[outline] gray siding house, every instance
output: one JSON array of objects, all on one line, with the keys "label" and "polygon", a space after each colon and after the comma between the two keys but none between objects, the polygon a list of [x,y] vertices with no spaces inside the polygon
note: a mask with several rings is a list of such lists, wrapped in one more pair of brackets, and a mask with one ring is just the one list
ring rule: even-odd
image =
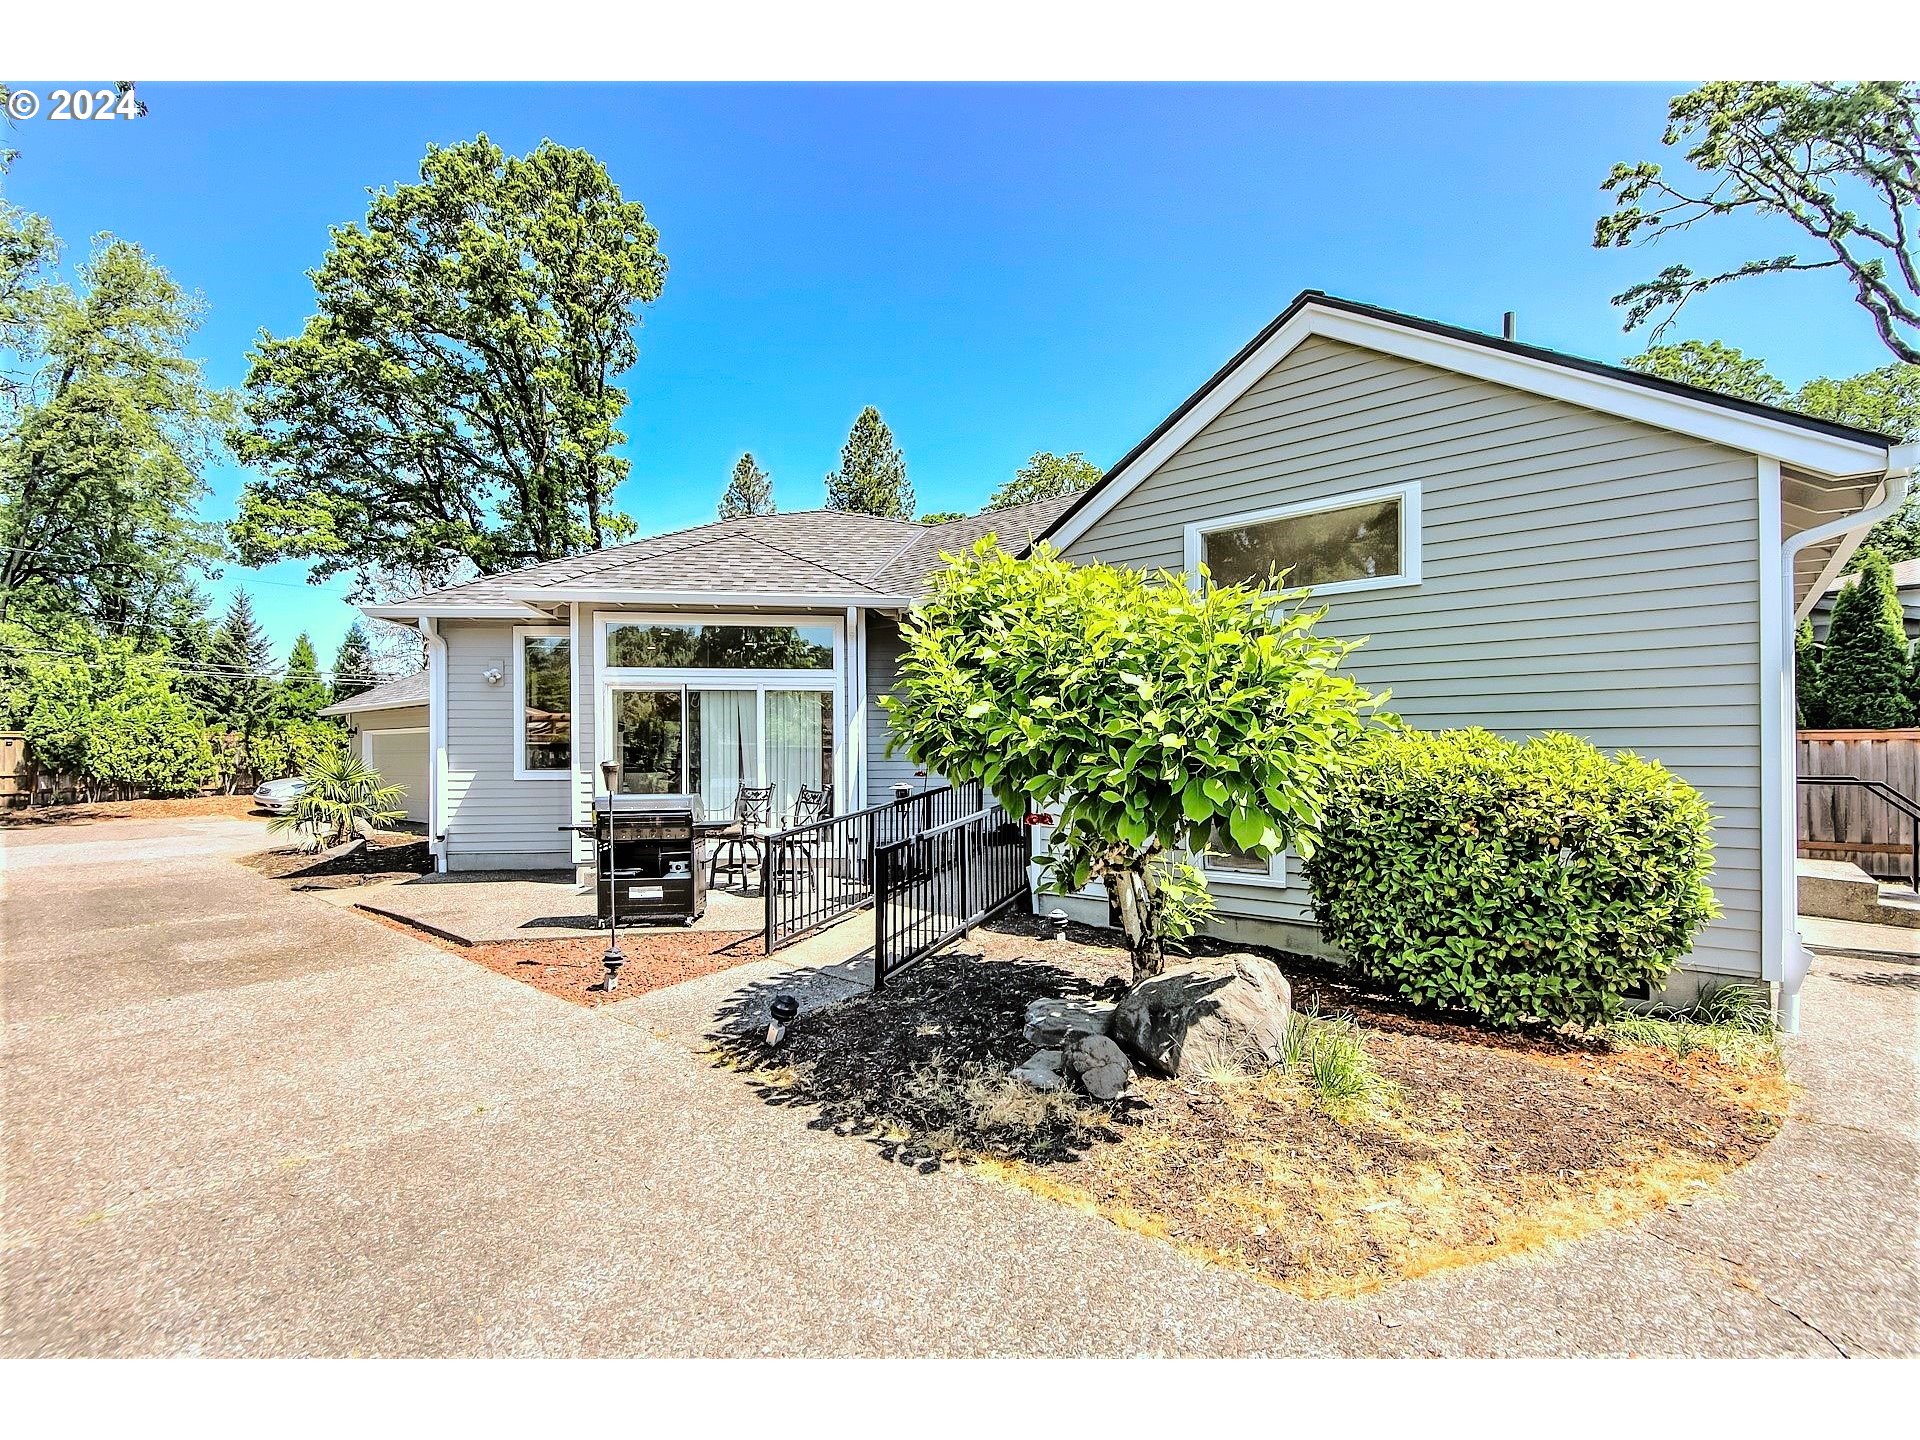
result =
[{"label": "gray siding house", "polygon": [[[886,753],[885,693],[900,651],[898,625],[941,560],[991,529],[1009,549],[1045,540],[1074,560],[1242,578],[1282,562],[1328,606],[1331,631],[1368,640],[1353,664],[1411,722],[1428,727],[1479,725],[1517,737],[1560,729],[1659,759],[1704,791],[1716,813],[1715,891],[1724,910],[1687,962],[1687,974],[1763,978],[1796,992],[1805,957],[1794,933],[1791,636],[1871,524],[1902,500],[1915,450],[1870,433],[1307,291],[1084,495],[931,527],[821,511],[720,522],[433,592],[366,613],[417,623],[428,637],[432,839],[443,868],[568,865],[587,858],[557,827],[587,815],[601,760],[616,759],[622,787],[694,791],[722,810],[743,778],[793,788],[832,780],[841,810],[887,799],[893,782],[929,783]],[[1296,947],[1318,943],[1297,868],[1224,853],[1204,857],[1224,933]],[[1103,896],[1042,897],[1100,920]]]}]

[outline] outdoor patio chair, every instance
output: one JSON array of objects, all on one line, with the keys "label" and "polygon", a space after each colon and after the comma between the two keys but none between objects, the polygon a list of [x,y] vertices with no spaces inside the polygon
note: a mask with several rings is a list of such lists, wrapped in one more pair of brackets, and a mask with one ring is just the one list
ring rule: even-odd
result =
[{"label": "outdoor patio chair", "polygon": [[717,876],[724,871],[731,877],[729,882],[745,886],[748,868],[764,869],[765,836],[769,832],[773,808],[774,786],[742,786],[738,789],[732,824],[715,834],[716,846],[709,868],[709,888],[717,888]]},{"label": "outdoor patio chair", "polygon": [[[797,887],[799,873],[804,873],[808,888],[818,890],[817,872],[823,839],[817,832],[784,840],[785,855],[792,863],[781,865],[775,877],[782,888]],[[798,829],[832,817],[833,811],[833,786],[829,784],[819,789],[801,787],[788,817],[788,829]]]}]

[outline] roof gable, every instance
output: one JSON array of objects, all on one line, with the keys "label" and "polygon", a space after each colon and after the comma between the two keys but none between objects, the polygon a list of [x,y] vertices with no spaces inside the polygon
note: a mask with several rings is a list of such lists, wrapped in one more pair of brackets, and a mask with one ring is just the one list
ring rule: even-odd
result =
[{"label": "roof gable", "polygon": [[1130,451],[1039,537],[1061,547],[1071,544],[1306,339],[1320,336],[1742,450],[1783,460],[1815,474],[1845,477],[1883,472],[1892,441],[1872,432],[1738,399],[1625,369],[1306,291]]}]

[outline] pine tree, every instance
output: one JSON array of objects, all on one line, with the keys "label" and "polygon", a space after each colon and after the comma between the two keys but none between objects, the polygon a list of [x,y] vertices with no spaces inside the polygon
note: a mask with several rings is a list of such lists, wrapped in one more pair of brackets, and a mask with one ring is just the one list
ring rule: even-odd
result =
[{"label": "pine tree", "polygon": [[746,452],[736,463],[728,486],[720,502],[718,513],[721,520],[772,514],[776,511],[771,478],[757,466],[751,452]]},{"label": "pine tree", "polygon": [[1821,728],[1826,722],[1826,706],[1821,687],[1821,650],[1815,641],[1811,621],[1803,618],[1796,629],[1795,642],[1795,680],[1797,723],[1801,728]]},{"label": "pine tree", "polygon": [[207,650],[209,670],[207,689],[215,727],[240,736],[243,744],[260,730],[269,717],[275,687],[267,672],[271,662],[271,646],[254,616],[250,598],[244,590],[237,590]]},{"label": "pine tree", "polygon": [[319,677],[317,657],[309,636],[303,631],[293,642],[285,674],[279,685],[275,699],[276,714],[282,721],[309,721],[315,719],[319,710],[331,701],[331,690]]},{"label": "pine tree", "polygon": [[366,631],[356,622],[350,626],[337,652],[332,669],[332,698],[336,702],[364,692],[375,684],[372,654]]},{"label": "pine tree", "polygon": [[905,462],[887,425],[876,408],[868,405],[860,412],[843,447],[839,470],[825,477],[829,509],[907,520],[914,514],[914,492],[907,475]]},{"label": "pine tree", "polygon": [[1862,546],[1858,578],[1841,590],[1834,603],[1826,648],[1818,669],[1827,725],[1837,728],[1890,729],[1910,724],[1913,716],[1907,693],[1910,665],[1902,611],[1889,562],[1879,550]]}]

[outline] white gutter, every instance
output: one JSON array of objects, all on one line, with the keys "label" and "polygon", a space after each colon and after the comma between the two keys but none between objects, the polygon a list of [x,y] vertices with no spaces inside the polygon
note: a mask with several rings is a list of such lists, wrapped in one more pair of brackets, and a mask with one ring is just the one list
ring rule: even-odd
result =
[{"label": "white gutter", "polygon": [[430,853],[434,856],[437,872],[447,871],[446,841],[447,715],[447,646],[434,618],[422,616],[417,623],[426,643],[429,681],[428,690],[430,761],[430,787],[428,821]]},{"label": "white gutter", "polygon": [[[1772,947],[1764,947],[1762,978],[1779,982],[1779,1026],[1787,1033],[1799,1032],[1799,992],[1813,960],[1798,932],[1796,867],[1798,822],[1794,671],[1794,623],[1770,628],[1763,624],[1763,641],[1775,650],[1770,670],[1777,682],[1777,694],[1763,698],[1763,721],[1769,711],[1779,716],[1775,765],[1783,783],[1778,785],[1772,827],[1777,837],[1772,861],[1780,893],[1776,902],[1784,912],[1778,921],[1782,942],[1776,957]],[[1830,520],[1784,540],[1777,574],[1772,580],[1790,605],[1796,557],[1806,549],[1866,529],[1897,512],[1906,499],[1912,474],[1920,460],[1920,444],[1909,442],[1889,447],[1880,498],[1860,512]],[[1776,500],[1778,495],[1778,461],[1771,462]]]}]

